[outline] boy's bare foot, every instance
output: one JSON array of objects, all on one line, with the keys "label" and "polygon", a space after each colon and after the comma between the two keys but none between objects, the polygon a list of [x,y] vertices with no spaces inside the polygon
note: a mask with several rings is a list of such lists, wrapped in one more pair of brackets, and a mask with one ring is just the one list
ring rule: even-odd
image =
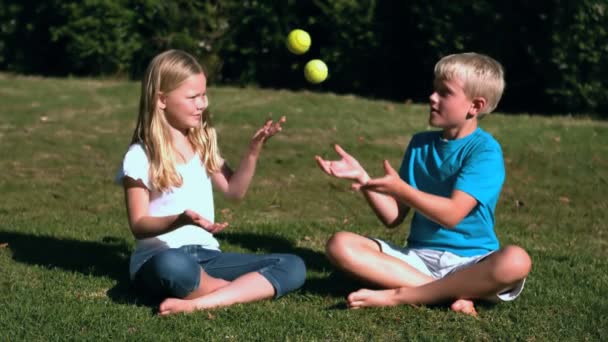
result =
[{"label": "boy's bare foot", "polygon": [[363,307],[373,307],[394,306],[398,304],[396,299],[397,289],[379,290],[375,290],[361,289],[350,294],[347,299],[347,306],[352,309],[357,309]]},{"label": "boy's bare foot", "polygon": [[460,312],[468,315],[477,316],[477,312],[472,301],[464,299],[459,299],[452,303],[450,307],[451,309],[452,310],[456,312]]},{"label": "boy's bare foot", "polygon": [[159,311],[159,315],[164,316],[168,315],[182,312],[186,313],[190,313],[196,310],[193,300],[186,300],[175,298],[167,298],[160,304]]}]

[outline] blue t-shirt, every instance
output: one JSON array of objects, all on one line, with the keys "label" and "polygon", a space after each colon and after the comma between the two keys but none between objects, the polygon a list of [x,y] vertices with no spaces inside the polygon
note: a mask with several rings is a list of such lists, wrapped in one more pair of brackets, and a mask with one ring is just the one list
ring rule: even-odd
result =
[{"label": "blue t-shirt", "polygon": [[500,144],[488,133],[479,128],[464,138],[453,140],[442,139],[442,132],[438,131],[418,133],[413,137],[406,151],[399,174],[403,180],[415,188],[424,192],[448,198],[455,189],[465,192],[477,200],[477,204],[469,214],[452,229],[445,228],[416,211],[412,220],[407,247],[432,249],[451,252],[461,256],[473,256],[499,249],[499,243],[494,231],[494,212],[505,177],[505,171],[502,152]]}]

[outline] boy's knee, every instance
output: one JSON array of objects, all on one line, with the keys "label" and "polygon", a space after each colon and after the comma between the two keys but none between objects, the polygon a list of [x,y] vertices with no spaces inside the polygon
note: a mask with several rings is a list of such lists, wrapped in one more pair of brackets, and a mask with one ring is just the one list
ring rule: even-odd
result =
[{"label": "boy's knee", "polygon": [[348,253],[349,247],[349,243],[352,239],[351,238],[352,233],[342,231],[336,233],[330,237],[326,244],[326,253],[329,258],[332,259],[340,258],[341,257]]},{"label": "boy's knee", "polygon": [[531,259],[527,252],[521,247],[511,245],[504,247],[501,251],[501,257],[499,260],[498,266],[496,269],[496,277],[503,282],[508,283],[513,283],[525,278],[530,272],[532,265]]}]

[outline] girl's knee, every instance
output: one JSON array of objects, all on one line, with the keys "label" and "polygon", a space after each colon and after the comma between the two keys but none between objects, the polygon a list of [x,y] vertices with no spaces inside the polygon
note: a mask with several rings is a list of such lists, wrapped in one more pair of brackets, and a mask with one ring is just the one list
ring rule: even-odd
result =
[{"label": "girl's knee", "polygon": [[171,250],[164,251],[156,255],[149,261],[153,263],[154,269],[159,276],[170,274],[170,275],[179,274],[189,274],[195,272],[200,266],[189,256],[178,250],[171,249]]},{"label": "girl's knee", "polygon": [[268,257],[276,260],[273,264],[261,270],[260,272],[274,287],[276,291],[276,297],[279,297],[287,293],[295,290],[299,288],[304,284],[306,277],[306,267],[304,261],[298,256],[290,254],[273,254]]},{"label": "girl's knee", "polygon": [[166,295],[174,297],[183,298],[199,287],[200,275],[201,270],[199,264],[189,256],[178,250],[171,249],[161,252],[153,257],[144,265],[140,271],[142,272],[141,279],[145,287],[153,293],[159,295]]},{"label": "girl's knee", "polygon": [[302,258],[296,255],[288,254],[282,255],[283,265],[284,269],[288,270],[288,277],[290,285],[289,288],[296,289],[300,287],[304,284],[306,277],[306,267],[305,263]]}]

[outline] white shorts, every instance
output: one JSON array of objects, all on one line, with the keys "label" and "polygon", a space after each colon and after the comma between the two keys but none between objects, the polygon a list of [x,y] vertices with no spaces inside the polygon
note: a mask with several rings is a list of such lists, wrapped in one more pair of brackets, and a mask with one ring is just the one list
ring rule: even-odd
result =
[{"label": "white shorts", "polygon": [[[391,243],[379,239],[371,238],[378,243],[383,253],[394,257],[406,263],[426,275],[436,279],[440,279],[450,274],[471,266],[481,261],[494,252],[490,252],[486,254],[469,257],[462,257],[447,251],[442,251],[427,249],[422,249],[403,247],[399,247]],[[483,299],[493,302],[511,301],[518,297],[524,288],[525,278],[514,286],[488,298]]]}]

